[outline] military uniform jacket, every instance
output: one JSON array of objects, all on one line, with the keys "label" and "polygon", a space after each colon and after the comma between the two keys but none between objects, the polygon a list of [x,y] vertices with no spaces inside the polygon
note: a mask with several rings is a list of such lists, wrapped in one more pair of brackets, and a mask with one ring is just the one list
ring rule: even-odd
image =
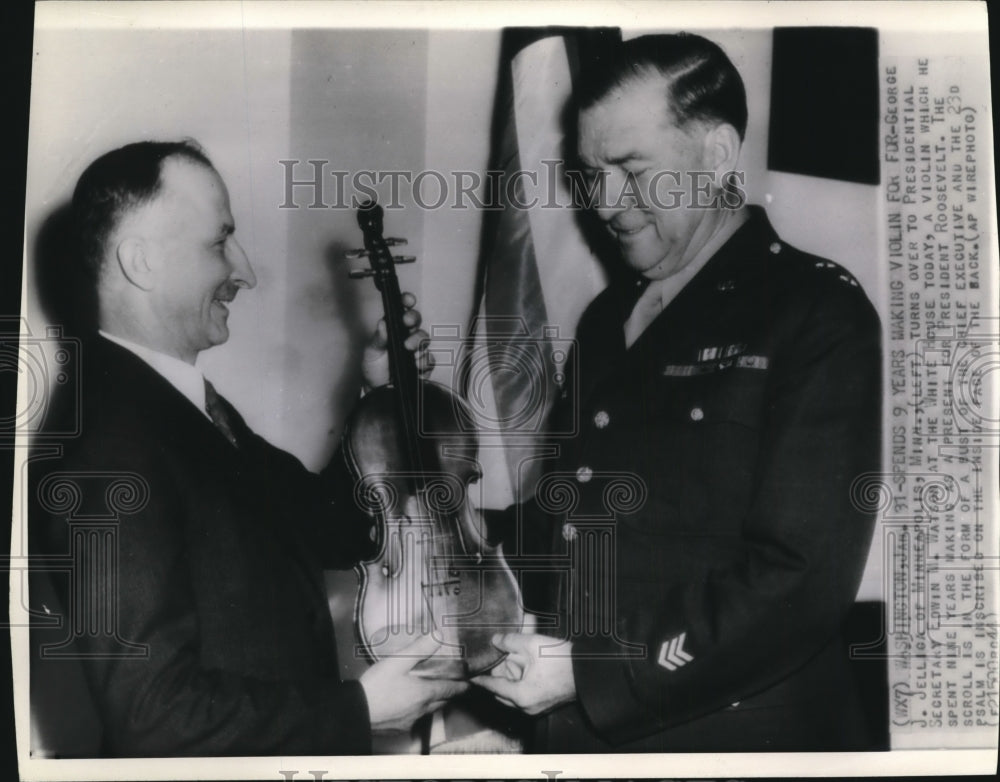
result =
[{"label": "military uniform jacket", "polygon": [[876,313],[853,277],[829,261],[802,253],[778,239],[762,210],[751,206],[751,216],[627,350],[622,326],[637,295],[626,286],[611,286],[593,301],[579,323],[576,354],[578,386],[567,390],[555,413],[562,431],[574,416],[578,435],[560,444],[561,456],[539,483],[534,504],[550,518],[556,572],[563,570],[557,603],[572,645],[577,701],[551,715],[541,751],[851,749],[861,719],[838,630],[857,592],[869,548],[874,519],[851,503],[852,481],[880,465],[880,328]]},{"label": "military uniform jacket", "polygon": [[[210,420],[140,358],[104,339],[83,344],[79,407],[79,436],[66,439],[62,455],[33,462],[31,472],[37,501],[29,521],[34,556],[72,557],[75,573],[61,597],[69,620],[48,639],[54,645],[68,636],[79,655],[103,727],[105,752],[112,755],[190,755],[363,754],[371,750],[366,698],[359,683],[339,679],[335,641],[323,581],[322,567],[348,567],[370,551],[366,526],[348,524],[353,503],[339,501],[338,483],[310,473],[293,456],[266,443],[231,412],[240,447],[235,449]],[[65,663],[57,656],[38,661],[39,669]],[[81,600],[97,607],[73,612]]]}]

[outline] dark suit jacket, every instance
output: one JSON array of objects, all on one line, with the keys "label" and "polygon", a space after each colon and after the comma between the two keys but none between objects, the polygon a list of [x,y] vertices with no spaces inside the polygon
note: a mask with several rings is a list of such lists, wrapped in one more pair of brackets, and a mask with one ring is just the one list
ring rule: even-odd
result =
[{"label": "dark suit jacket", "polygon": [[[579,387],[568,390],[553,415],[575,417],[580,435],[560,443],[561,452],[523,519],[527,541],[542,511],[553,534],[547,546],[574,569],[554,603],[564,615],[562,629],[574,640],[573,662],[578,701],[548,716],[540,752],[853,749],[863,741],[863,719],[838,631],[855,598],[870,544],[874,518],[851,502],[852,481],[880,466],[880,328],[876,314],[854,278],[834,263],[802,253],[778,239],[762,210],[752,208],[751,218],[698,273],[628,350],[621,329],[635,299],[634,285],[609,287],[588,307],[577,330]],[[553,491],[560,482],[572,492]]]},{"label": "dark suit jacket", "polygon": [[[237,451],[201,412],[138,357],[106,340],[95,338],[83,345],[80,401],[80,436],[66,440],[61,458],[35,460],[30,471],[36,502],[30,521],[34,556],[68,556],[73,566],[60,591],[70,625],[65,630],[80,656],[103,726],[109,755],[363,754],[371,751],[367,704],[360,683],[339,681],[333,631],[322,578],[323,567],[348,567],[372,550],[366,523],[359,524],[334,470],[320,478],[237,422],[242,444]],[[59,665],[53,656],[38,665]]]}]

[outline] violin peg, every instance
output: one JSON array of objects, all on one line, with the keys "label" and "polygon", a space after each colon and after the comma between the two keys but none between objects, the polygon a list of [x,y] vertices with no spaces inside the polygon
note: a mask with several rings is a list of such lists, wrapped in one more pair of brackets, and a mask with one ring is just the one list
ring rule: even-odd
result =
[{"label": "violin peg", "polygon": [[351,270],[349,273],[349,277],[352,279],[360,279],[373,276],[373,271],[370,269],[358,269],[356,270]]},{"label": "violin peg", "polygon": [[345,258],[350,259],[356,259],[369,256],[368,250],[362,249],[354,249],[345,252]]},{"label": "violin peg", "polygon": [[388,246],[396,246],[409,244],[407,238],[392,237],[386,237],[384,240]]},{"label": "violin peg", "polygon": [[416,258],[415,256],[393,256],[393,261],[397,264],[410,263],[415,262]]}]

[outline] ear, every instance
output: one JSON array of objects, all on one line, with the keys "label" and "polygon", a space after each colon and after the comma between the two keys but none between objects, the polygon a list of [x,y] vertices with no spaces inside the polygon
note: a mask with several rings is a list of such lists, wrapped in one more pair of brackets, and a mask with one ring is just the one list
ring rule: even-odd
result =
[{"label": "ear", "polygon": [[145,241],[139,237],[129,236],[119,241],[116,250],[116,259],[123,274],[130,283],[143,290],[151,290],[154,282],[154,276]]},{"label": "ear", "polygon": [[724,122],[718,124],[706,134],[704,153],[706,162],[717,175],[716,181],[721,181],[722,176],[736,169],[741,147],[741,141],[738,133],[734,126]]}]

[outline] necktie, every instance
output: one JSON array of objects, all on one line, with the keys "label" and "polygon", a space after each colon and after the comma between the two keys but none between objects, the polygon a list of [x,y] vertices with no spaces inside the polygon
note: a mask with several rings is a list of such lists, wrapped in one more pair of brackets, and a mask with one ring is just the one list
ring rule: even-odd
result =
[{"label": "necktie", "polygon": [[206,378],[205,383],[205,401],[206,411],[216,427],[234,447],[239,447],[234,425],[235,415],[226,401],[218,395],[212,384]]}]

